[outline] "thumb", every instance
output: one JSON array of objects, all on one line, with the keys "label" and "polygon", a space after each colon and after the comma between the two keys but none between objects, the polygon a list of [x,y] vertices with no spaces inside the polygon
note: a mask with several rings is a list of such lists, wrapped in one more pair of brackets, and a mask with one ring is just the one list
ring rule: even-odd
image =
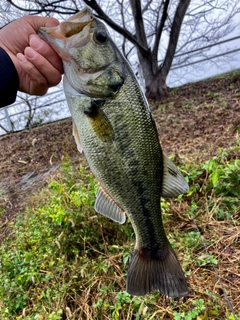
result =
[{"label": "thumb", "polygon": [[48,28],[57,26],[58,24],[59,26],[59,21],[57,19],[49,17],[45,17],[46,20],[47,18],[46,22],[45,27],[49,27]]},{"label": "thumb", "polygon": [[33,29],[37,32],[40,27],[53,27],[59,25],[59,21],[57,19],[50,17],[32,16],[27,16],[26,18],[28,23],[32,26]]}]

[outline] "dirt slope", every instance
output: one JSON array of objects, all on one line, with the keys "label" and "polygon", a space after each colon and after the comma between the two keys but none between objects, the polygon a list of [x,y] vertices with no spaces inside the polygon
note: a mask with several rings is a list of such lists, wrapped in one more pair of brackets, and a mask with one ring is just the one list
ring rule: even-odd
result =
[{"label": "dirt slope", "polygon": [[[236,137],[240,124],[240,72],[235,72],[226,76],[183,86],[177,89],[173,89],[167,99],[160,103],[150,103],[157,125],[162,145],[168,154],[175,154],[176,160],[203,162],[217,153],[218,148],[227,148],[236,144]],[[78,153],[72,134],[72,127],[71,118],[30,130],[7,135],[0,137],[0,205],[4,208],[1,218],[0,226],[2,238],[7,230],[8,221],[15,217],[25,206],[26,196],[34,189],[39,188],[44,184],[49,173],[53,172],[61,162],[61,158],[66,155],[76,159],[83,156]]]}]

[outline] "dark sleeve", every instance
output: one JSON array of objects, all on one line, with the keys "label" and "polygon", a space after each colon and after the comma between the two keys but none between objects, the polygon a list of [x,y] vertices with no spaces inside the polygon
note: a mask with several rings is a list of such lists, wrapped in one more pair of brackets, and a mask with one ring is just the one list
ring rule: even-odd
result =
[{"label": "dark sleeve", "polygon": [[16,100],[16,96],[19,85],[19,79],[18,74],[14,65],[11,59],[7,53],[1,48],[0,49],[0,107],[3,107],[12,103]]}]

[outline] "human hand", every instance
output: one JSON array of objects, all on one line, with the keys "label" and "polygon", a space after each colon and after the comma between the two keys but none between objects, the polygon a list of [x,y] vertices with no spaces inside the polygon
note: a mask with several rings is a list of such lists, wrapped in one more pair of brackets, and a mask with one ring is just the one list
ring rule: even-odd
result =
[{"label": "human hand", "polygon": [[19,90],[32,95],[42,95],[46,93],[49,87],[56,85],[61,81],[61,76],[63,72],[62,60],[52,48],[45,42],[38,37],[37,32],[40,27],[51,27],[56,26],[60,23],[56,19],[47,17],[33,16],[25,16],[10,23],[0,30],[0,46],[8,53],[14,64],[19,76]]}]

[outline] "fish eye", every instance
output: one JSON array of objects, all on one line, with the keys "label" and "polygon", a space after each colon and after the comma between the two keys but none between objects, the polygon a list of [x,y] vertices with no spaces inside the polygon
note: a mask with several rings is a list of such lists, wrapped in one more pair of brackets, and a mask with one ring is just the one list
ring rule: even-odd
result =
[{"label": "fish eye", "polygon": [[95,39],[100,43],[105,43],[107,41],[108,37],[107,33],[103,31],[97,31],[95,34]]}]

